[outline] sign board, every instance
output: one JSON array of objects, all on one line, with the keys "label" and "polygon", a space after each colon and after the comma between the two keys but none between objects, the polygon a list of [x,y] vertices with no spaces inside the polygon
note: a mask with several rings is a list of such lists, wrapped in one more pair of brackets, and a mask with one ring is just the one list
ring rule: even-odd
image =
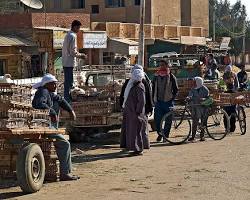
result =
[{"label": "sign board", "polygon": [[223,37],[220,45],[220,50],[228,50],[231,39],[230,37]]},{"label": "sign board", "polygon": [[205,46],[206,44],[206,39],[205,37],[201,37],[185,36],[181,36],[181,44],[192,45],[201,45]]},{"label": "sign board", "polygon": [[63,46],[64,38],[67,33],[67,31],[59,30],[54,30],[53,33],[53,48],[56,49],[61,49]]},{"label": "sign board", "polygon": [[129,46],[129,55],[138,55],[139,49],[139,47],[137,46]]},{"label": "sign board", "polygon": [[97,49],[106,49],[107,47],[107,36],[106,32],[84,32],[83,35],[83,48],[88,48],[88,49],[92,48]]}]

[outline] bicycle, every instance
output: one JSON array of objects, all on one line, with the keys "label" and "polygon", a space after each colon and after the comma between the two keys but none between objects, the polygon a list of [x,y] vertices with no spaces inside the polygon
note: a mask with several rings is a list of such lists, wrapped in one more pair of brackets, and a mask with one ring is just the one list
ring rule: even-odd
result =
[{"label": "bicycle", "polygon": [[[161,121],[161,134],[164,140],[172,144],[176,145],[185,143],[189,138],[191,134],[192,130],[191,123],[192,120],[190,106],[187,101],[183,109],[179,106],[172,108],[170,112],[165,115],[164,116]],[[208,136],[214,140],[221,140],[228,134],[230,129],[230,125],[229,121],[230,119],[227,113],[220,106],[212,105],[207,108],[208,110],[206,117],[206,124],[204,128],[200,123],[198,126],[197,132],[204,131]],[[166,127],[171,127],[170,130]],[[165,134],[169,132],[168,136]]]}]

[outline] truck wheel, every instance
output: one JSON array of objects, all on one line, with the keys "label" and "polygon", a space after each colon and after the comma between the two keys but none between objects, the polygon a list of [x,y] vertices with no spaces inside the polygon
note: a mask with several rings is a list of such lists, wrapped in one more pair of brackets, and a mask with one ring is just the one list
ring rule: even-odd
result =
[{"label": "truck wheel", "polygon": [[42,187],[44,181],[45,175],[45,162],[44,158],[43,153],[39,145],[32,143],[23,148],[18,155],[16,165],[16,170],[17,178],[19,185],[23,191],[23,192],[28,193],[34,193],[40,190]]}]

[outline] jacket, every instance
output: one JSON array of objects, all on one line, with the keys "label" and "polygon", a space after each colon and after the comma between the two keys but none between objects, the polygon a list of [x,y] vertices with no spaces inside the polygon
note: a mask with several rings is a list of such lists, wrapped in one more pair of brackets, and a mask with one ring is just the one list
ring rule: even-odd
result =
[{"label": "jacket", "polygon": [[49,91],[44,87],[40,87],[36,92],[34,98],[32,102],[32,107],[36,109],[49,109],[50,111],[50,116],[54,116],[58,115],[55,108],[53,107],[56,102],[60,107],[69,112],[72,112],[72,108],[68,102],[62,97],[61,96]]}]

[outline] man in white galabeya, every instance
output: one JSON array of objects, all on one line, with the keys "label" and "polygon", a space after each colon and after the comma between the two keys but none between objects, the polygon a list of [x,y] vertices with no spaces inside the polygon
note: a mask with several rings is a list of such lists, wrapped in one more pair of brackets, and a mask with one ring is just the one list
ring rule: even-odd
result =
[{"label": "man in white galabeya", "polygon": [[88,57],[84,54],[79,53],[77,49],[77,35],[76,35],[80,30],[81,25],[82,25],[80,21],[76,20],[74,20],[71,25],[71,29],[67,34],[64,39],[63,47],[62,52],[62,61],[64,72],[64,98],[70,103],[71,103],[71,99],[70,90],[72,89],[73,85],[73,70],[77,63],[76,64],[76,59],[78,58],[85,59]]}]

